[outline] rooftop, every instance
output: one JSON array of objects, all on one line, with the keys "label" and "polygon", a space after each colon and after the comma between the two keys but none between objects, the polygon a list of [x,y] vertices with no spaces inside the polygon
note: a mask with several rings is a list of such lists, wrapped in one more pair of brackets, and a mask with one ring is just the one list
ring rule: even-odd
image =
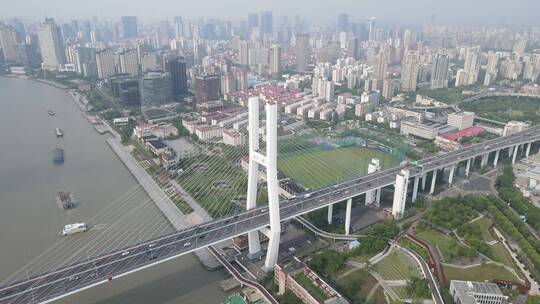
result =
[{"label": "rooftop", "polygon": [[461,130],[462,131],[448,132],[440,135],[440,136],[448,140],[457,140],[464,137],[470,137],[475,136],[485,131],[485,129],[479,126],[472,126],[472,127]]}]

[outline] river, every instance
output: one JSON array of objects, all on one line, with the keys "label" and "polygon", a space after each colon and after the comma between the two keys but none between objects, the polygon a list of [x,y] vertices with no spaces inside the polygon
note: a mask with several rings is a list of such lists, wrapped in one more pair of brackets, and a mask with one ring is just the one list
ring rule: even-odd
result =
[{"label": "river", "polygon": [[[0,226],[0,281],[5,283],[31,274],[64,265],[72,261],[131,244],[146,238],[160,235],[173,231],[171,226],[105,142],[106,136],[98,134],[84,117],[68,95],[62,90],[30,80],[0,77]],[[224,273],[205,271],[194,256],[189,255],[72,296],[58,302],[65,303],[219,303],[225,295],[217,283],[225,277]],[[76,208],[70,211],[63,211],[55,202],[55,193],[60,190],[71,191],[79,202]],[[93,228],[80,235],[61,237],[58,233],[64,225],[72,222],[85,222]],[[57,147],[65,150],[65,164],[56,167],[52,161],[52,150]],[[64,138],[56,138],[53,130],[58,127],[64,131]],[[55,116],[48,115],[47,110],[54,110]]]}]

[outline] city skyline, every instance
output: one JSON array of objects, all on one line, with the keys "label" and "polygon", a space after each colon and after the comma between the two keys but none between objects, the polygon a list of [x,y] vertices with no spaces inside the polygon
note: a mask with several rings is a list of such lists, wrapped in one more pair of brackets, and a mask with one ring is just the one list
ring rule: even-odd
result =
[{"label": "city skyline", "polygon": [[280,15],[298,15],[304,19],[325,23],[335,23],[337,14],[348,13],[350,22],[367,21],[370,16],[378,16],[378,21],[384,23],[405,23],[424,24],[424,23],[503,26],[517,27],[535,25],[535,12],[540,10],[540,2],[532,0],[517,0],[510,5],[502,0],[487,1],[483,0],[473,2],[462,0],[449,2],[422,0],[408,0],[405,4],[397,5],[391,0],[367,0],[360,2],[348,0],[341,0],[331,6],[316,7],[306,0],[290,2],[280,0],[271,2],[236,0],[220,3],[204,0],[194,3],[183,1],[159,0],[150,2],[140,1],[113,1],[97,0],[87,5],[83,2],[73,5],[73,1],[61,0],[46,1],[24,0],[13,3],[1,10],[0,18],[18,17],[38,20],[47,17],[53,17],[66,20],[70,19],[97,16],[113,20],[123,15],[135,15],[146,21],[154,21],[171,18],[178,15],[193,18],[214,18],[237,21],[247,19],[248,14],[269,11],[274,12],[274,19]]}]

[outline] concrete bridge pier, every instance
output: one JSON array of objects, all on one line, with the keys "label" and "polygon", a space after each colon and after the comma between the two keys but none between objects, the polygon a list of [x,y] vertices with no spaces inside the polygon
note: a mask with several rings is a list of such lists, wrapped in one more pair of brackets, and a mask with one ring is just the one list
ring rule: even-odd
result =
[{"label": "concrete bridge pier", "polygon": [[481,168],[483,168],[487,165],[489,156],[489,153],[488,153],[481,155]]},{"label": "concrete bridge pier", "polygon": [[450,168],[448,183],[449,186],[451,186],[453,182],[454,172],[456,171],[455,168],[455,164],[453,164]]},{"label": "concrete bridge pier", "polygon": [[345,234],[348,235],[350,234],[351,219],[352,203],[352,198],[348,198],[350,199],[347,199],[346,209],[345,216]]},{"label": "concrete bridge pier", "polygon": [[516,145],[513,150],[512,157],[512,164],[516,164],[515,163],[517,157],[519,145]]},{"label": "concrete bridge pier", "polygon": [[327,218],[328,224],[331,224],[332,223],[333,213],[333,204],[332,204],[328,206],[328,213]]},{"label": "concrete bridge pier", "polygon": [[402,169],[396,176],[396,180],[394,186],[395,187],[393,204],[392,209],[392,214],[395,219],[399,219],[403,217],[405,209],[407,195],[408,185],[410,173],[408,169]]},{"label": "concrete bridge pier", "polygon": [[[377,190],[371,190],[365,193],[365,205],[370,205],[374,203],[378,206],[380,205],[380,189],[375,189]],[[368,174],[371,174],[376,172],[380,170],[381,168],[379,159],[375,158],[373,158],[368,166]]]},{"label": "concrete bridge pier", "polygon": [[424,173],[422,176],[422,184],[421,182],[422,191],[425,191],[427,177],[427,173]]},{"label": "concrete bridge pier", "polygon": [[495,152],[495,156],[493,161],[493,165],[495,168],[498,164],[498,161],[500,153],[500,150],[498,150]]},{"label": "concrete bridge pier", "polygon": [[471,161],[473,159],[468,159],[466,165],[465,173],[465,177],[468,177],[470,173]]},{"label": "concrete bridge pier", "polygon": [[529,157],[532,144],[532,142],[530,142],[529,144],[528,142],[525,153],[525,157],[527,158]]},{"label": "concrete bridge pier", "polygon": [[412,202],[415,202],[417,197],[418,191],[419,180],[420,178],[421,177],[417,176],[414,178],[413,189],[412,198]]},{"label": "concrete bridge pier", "polygon": [[432,171],[432,175],[431,186],[429,194],[432,195],[434,194],[435,190],[437,175],[437,169],[435,169]]}]

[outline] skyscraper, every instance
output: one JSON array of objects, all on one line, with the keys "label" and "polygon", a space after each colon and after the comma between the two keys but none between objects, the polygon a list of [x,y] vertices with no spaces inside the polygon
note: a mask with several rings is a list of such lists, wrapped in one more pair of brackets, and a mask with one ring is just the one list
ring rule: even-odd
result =
[{"label": "skyscraper", "polygon": [[433,60],[431,76],[430,87],[432,89],[436,89],[447,88],[450,74],[449,67],[449,59],[448,55],[444,54],[437,54]]},{"label": "skyscraper", "polygon": [[139,75],[139,63],[137,51],[136,49],[128,49],[130,50],[125,50],[119,53],[119,55],[120,69],[121,73],[129,74],[133,76],[135,76]]},{"label": "skyscraper", "polygon": [[358,38],[354,37],[348,41],[347,44],[347,57],[358,59],[358,57],[359,43]]},{"label": "skyscraper", "polygon": [[402,62],[401,73],[401,89],[404,91],[409,91],[413,92],[416,91],[418,70],[418,60],[419,56],[417,51],[407,51],[404,58]]},{"label": "skyscraper", "polygon": [[254,14],[248,14],[248,24],[247,22],[249,32],[251,32],[251,29],[257,27],[259,27],[259,18],[258,14]]},{"label": "skyscraper", "polygon": [[105,49],[98,52],[96,52],[96,58],[97,70],[98,78],[103,79],[113,75],[116,73],[115,64],[115,54],[113,50],[109,49]]},{"label": "skyscraper", "polygon": [[15,30],[13,27],[6,25],[0,23],[0,46],[3,51],[5,62],[12,63],[16,62],[16,52],[15,45],[17,42],[17,35]]},{"label": "skyscraper", "polygon": [[138,37],[138,30],[137,17],[135,16],[122,16],[121,18],[121,22],[122,38],[134,38]]},{"label": "skyscraper", "polygon": [[340,14],[338,17],[338,31],[341,32],[347,32],[349,23],[348,20],[348,15],[346,14]]},{"label": "skyscraper", "polygon": [[159,41],[161,46],[163,47],[165,46],[169,46],[171,37],[170,36],[169,22],[166,20],[161,20],[159,24],[159,31],[158,29],[159,35]]},{"label": "skyscraper", "polygon": [[281,70],[281,61],[280,63],[281,57],[281,50],[279,46],[280,45],[272,45],[270,49],[269,57],[269,66],[270,74],[274,77],[278,76]]},{"label": "skyscraper", "polygon": [[200,75],[195,77],[196,101],[199,104],[204,103],[208,101],[212,101],[219,100],[220,94],[220,80],[218,75]]},{"label": "skyscraper", "polygon": [[381,85],[382,84],[382,80],[386,77],[386,73],[388,64],[388,55],[386,49],[382,48],[379,52],[375,59],[374,69],[373,72],[373,78],[381,81]]},{"label": "skyscraper", "polygon": [[78,46],[74,49],[73,54],[75,66],[77,72],[85,77],[97,77],[96,53],[94,48]]},{"label": "skyscraper", "polygon": [[188,92],[187,82],[186,65],[184,57],[174,57],[172,58],[167,58],[165,61],[165,68],[167,72],[171,75],[172,87],[172,91],[175,96],[179,96],[186,95]]},{"label": "skyscraper", "polygon": [[488,52],[488,59],[484,81],[484,85],[486,86],[490,86],[495,80],[497,76],[498,72],[497,66],[498,66],[499,57],[499,53],[492,52]]},{"label": "skyscraper", "polygon": [[179,38],[184,36],[184,27],[183,20],[181,16],[175,16],[174,19],[174,34],[176,38]]},{"label": "skyscraper", "polygon": [[143,106],[151,106],[171,102],[173,97],[172,90],[172,86],[170,74],[165,72],[157,71],[146,73],[140,81],[140,85],[139,85],[141,104]]},{"label": "skyscraper", "polygon": [[241,65],[248,65],[249,63],[249,42],[247,41],[240,41],[239,43],[238,62]]},{"label": "skyscraper", "polygon": [[59,27],[57,26],[52,18],[47,18],[44,24],[39,28],[38,33],[39,46],[42,58],[42,68],[50,70],[57,70],[59,64],[65,63],[65,55],[62,35]]},{"label": "skyscraper", "polygon": [[375,35],[376,21],[376,17],[370,17],[369,22],[368,36],[368,40],[371,41],[375,40]]},{"label": "skyscraper", "polygon": [[303,71],[307,70],[310,59],[310,54],[311,52],[309,44],[309,34],[297,33],[296,38],[296,69]]},{"label": "skyscraper", "polygon": [[271,11],[262,11],[260,15],[260,24],[261,32],[264,33],[272,33],[273,31],[273,15]]},{"label": "skyscraper", "polygon": [[477,82],[478,78],[479,71],[480,65],[480,46],[476,47],[472,47],[467,49],[464,67],[465,75],[466,77],[462,83],[466,85],[471,85]]}]

